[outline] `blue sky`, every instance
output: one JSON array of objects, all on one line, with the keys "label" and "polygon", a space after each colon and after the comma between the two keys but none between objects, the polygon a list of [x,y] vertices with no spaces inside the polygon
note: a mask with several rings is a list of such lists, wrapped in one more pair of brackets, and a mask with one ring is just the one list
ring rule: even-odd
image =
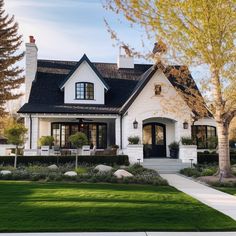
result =
[{"label": "blue sky", "polygon": [[[115,62],[119,51],[118,46],[112,46],[115,42],[111,40],[110,36],[105,26],[104,19],[105,17],[118,34],[120,39],[141,50],[141,40],[140,35],[144,33],[140,28],[130,29],[129,25],[124,21],[119,21],[116,15],[105,10],[102,5],[102,0],[5,0],[5,5],[6,11],[10,14],[14,14],[16,20],[19,24],[19,32],[23,35],[24,43],[28,41],[28,36],[33,35],[36,39],[36,43],[39,50],[38,52],[39,58],[48,59],[75,60],[79,60],[85,52],[92,61]],[[194,78],[197,79],[204,77],[204,70],[200,67],[191,69]],[[147,50],[152,48],[153,42],[146,41]],[[137,59],[136,62],[144,62]]]},{"label": "blue sky", "polygon": [[16,19],[19,24],[19,28],[24,37],[24,42],[28,41],[28,35],[35,35],[37,45],[39,49],[39,58],[79,60],[83,53],[87,54],[92,61],[115,61],[118,53],[118,47],[113,47],[114,41],[112,41],[104,23],[104,17],[108,20],[112,26],[119,34],[122,39],[131,42],[136,46],[140,44],[139,31],[132,30],[132,34],[130,33],[130,29],[127,24],[119,22],[116,16],[104,9],[100,0],[14,0],[5,0],[5,6],[8,13],[14,14]]}]

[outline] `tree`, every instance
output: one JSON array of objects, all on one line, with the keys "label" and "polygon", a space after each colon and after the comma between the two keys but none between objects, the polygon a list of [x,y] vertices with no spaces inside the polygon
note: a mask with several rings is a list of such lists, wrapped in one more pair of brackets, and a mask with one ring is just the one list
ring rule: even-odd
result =
[{"label": "tree", "polygon": [[[106,0],[106,8],[118,14],[122,14],[131,24],[137,24],[145,29],[149,39],[153,38],[157,41],[168,45],[168,55],[172,58],[184,65],[191,66],[203,64],[207,66],[211,75],[209,79],[205,78],[205,84],[208,84],[209,89],[208,93],[209,103],[209,107],[216,121],[218,136],[219,160],[219,169],[218,173],[223,173],[224,178],[231,176],[231,172],[229,150],[229,126],[231,121],[236,114],[236,87],[235,83],[236,67],[236,50],[235,46],[236,38],[236,7],[235,0],[185,0],[181,1],[171,0],[144,0],[140,1],[116,0]],[[157,55],[161,58],[163,50],[157,50]],[[112,34],[113,38],[118,37],[109,29]]]},{"label": "tree", "polygon": [[82,148],[83,145],[87,145],[88,144],[88,140],[87,136],[83,133],[82,132],[78,132],[73,135],[69,136],[69,141],[71,142],[72,146],[76,147],[77,148],[76,157],[76,163],[75,167],[77,170],[78,164],[78,157],[79,149]]},{"label": "tree", "polygon": [[14,124],[8,127],[5,131],[5,135],[8,140],[8,143],[11,144],[15,145],[15,155],[14,166],[16,169],[17,163],[18,147],[24,144],[26,137],[25,139],[26,132],[27,134],[27,129],[21,124],[14,123]]},{"label": "tree", "polygon": [[51,147],[52,146],[54,141],[54,137],[52,136],[43,136],[41,137],[40,137],[39,141],[39,145],[42,146],[47,146]]},{"label": "tree", "polygon": [[15,65],[18,62],[24,57],[24,53],[17,53],[18,50],[22,42],[22,36],[18,34],[18,24],[14,20],[14,16],[9,17],[9,15],[5,14],[5,10],[3,9],[4,5],[4,1],[0,0],[0,116],[6,114],[5,109],[5,103],[10,100],[19,98],[22,94],[16,91],[24,81],[24,77],[22,75],[23,70],[19,66]]}]

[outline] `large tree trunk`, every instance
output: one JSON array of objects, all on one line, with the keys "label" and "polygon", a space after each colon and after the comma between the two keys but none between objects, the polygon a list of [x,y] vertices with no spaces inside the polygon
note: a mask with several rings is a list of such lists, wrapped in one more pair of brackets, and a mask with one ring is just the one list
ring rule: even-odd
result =
[{"label": "large tree trunk", "polygon": [[226,178],[232,176],[231,168],[230,163],[230,158],[229,141],[228,134],[229,128],[227,124],[226,125],[222,123],[218,122],[217,123],[218,141],[219,162],[219,169],[218,174],[221,175]]},{"label": "large tree trunk", "polygon": [[219,169],[217,173],[218,175],[222,175],[224,177],[228,177],[232,176],[230,164],[229,140],[228,134],[229,132],[229,125],[226,120],[225,122],[224,116],[225,110],[225,102],[222,96],[222,91],[220,77],[220,71],[217,67],[217,65],[212,65],[211,68],[212,81],[213,87],[214,105],[215,109],[214,113],[214,117],[216,121],[217,125],[218,142],[219,162]]}]

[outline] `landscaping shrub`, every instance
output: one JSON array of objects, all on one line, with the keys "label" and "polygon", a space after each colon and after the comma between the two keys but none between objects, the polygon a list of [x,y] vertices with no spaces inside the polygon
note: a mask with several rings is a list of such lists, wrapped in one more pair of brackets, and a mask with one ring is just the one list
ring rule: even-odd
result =
[{"label": "landscaping shrub", "polygon": [[203,164],[205,165],[197,164],[199,165],[194,165],[194,168],[185,168],[180,171],[180,173],[189,177],[193,177],[196,178],[202,176],[210,176],[214,175],[217,171],[218,167],[217,165],[207,164]]},{"label": "landscaping shrub", "polygon": [[[19,156],[18,159],[18,164],[23,164],[27,165],[40,163],[43,164],[62,164],[75,162],[75,156]],[[129,165],[128,155],[118,155],[116,156],[79,156],[78,158],[78,162],[80,163],[97,164],[116,165],[114,164],[121,165]],[[0,156],[0,165],[13,165],[14,163],[14,156]]]},{"label": "landscaping shrub", "polygon": [[[99,182],[114,183],[140,184],[163,185],[168,185],[167,181],[161,178],[157,172],[153,170],[146,169],[139,165],[136,165],[126,168],[126,170],[130,170],[134,176],[120,179],[117,178],[113,175],[117,168],[113,168],[110,172],[99,172],[93,168],[95,166],[84,165],[80,166],[76,169],[78,176],[65,176],[64,173],[70,171],[74,169],[74,165],[68,164],[64,165],[60,165],[57,169],[50,169],[45,165],[38,165],[20,166],[16,169],[11,169],[12,173],[7,175],[0,175],[0,180],[17,180],[46,181],[57,181],[90,182],[95,183]],[[0,170],[7,169],[9,170],[9,166],[0,166]]]},{"label": "landscaping shrub", "polygon": [[[218,154],[216,153],[208,153],[210,152],[206,153],[205,152],[203,153],[198,153],[197,158],[199,164],[218,163]],[[236,154],[234,153],[230,153],[231,163],[234,164],[236,163]]]}]

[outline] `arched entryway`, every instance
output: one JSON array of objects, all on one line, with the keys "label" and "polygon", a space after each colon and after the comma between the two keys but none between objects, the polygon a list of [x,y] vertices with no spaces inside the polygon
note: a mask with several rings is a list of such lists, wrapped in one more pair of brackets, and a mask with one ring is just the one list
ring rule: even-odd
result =
[{"label": "arched entryway", "polygon": [[166,128],[165,124],[154,122],[150,123],[147,123],[143,125],[143,134],[144,154],[144,158],[157,158],[166,157]]}]

